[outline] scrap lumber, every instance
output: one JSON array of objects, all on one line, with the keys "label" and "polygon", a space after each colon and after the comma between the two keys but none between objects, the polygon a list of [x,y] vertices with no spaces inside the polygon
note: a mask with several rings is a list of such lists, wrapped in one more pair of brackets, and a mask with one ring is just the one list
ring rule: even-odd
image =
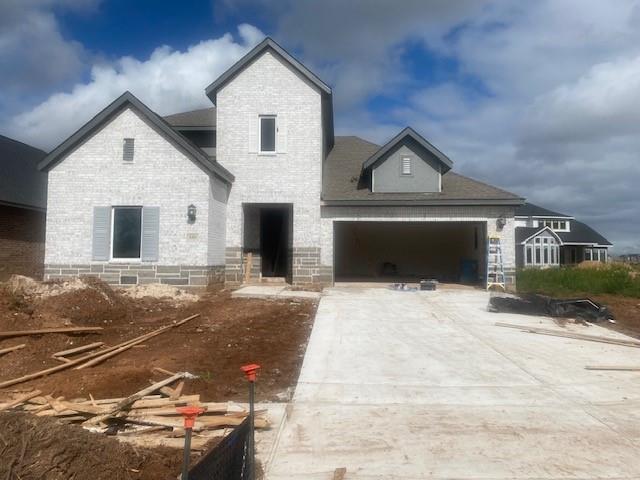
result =
[{"label": "scrap lumber", "polygon": [[159,372],[159,373],[171,376],[171,375],[175,375],[176,372],[170,371],[160,367],[153,367],[153,369],[151,370],[155,371]]},{"label": "scrap lumber", "polygon": [[526,332],[545,335],[562,337],[581,340],[588,341],[612,344],[631,347],[640,347],[640,341],[632,340],[620,339],[589,335],[543,328],[497,322],[496,321],[495,326],[519,329]]},{"label": "scrap lumber", "polygon": [[127,342],[125,342],[97,353],[103,353],[92,358],[92,359],[75,368],[78,370],[93,366],[124,351],[149,339],[161,334],[170,329],[178,327],[195,318],[200,316],[200,314],[195,314],[177,322],[158,329],[136,338]]},{"label": "scrap lumber", "polygon": [[76,365],[83,365],[92,359],[99,358],[103,361],[105,352],[112,352],[119,349],[125,345],[133,345],[135,342],[140,343],[139,339],[144,338],[143,342],[150,335],[156,336],[169,329],[174,328],[183,324],[190,320],[199,316],[199,314],[195,314],[176,323],[166,326],[135,339],[129,340],[122,343],[106,349],[91,353],[68,362],[20,377],[2,382],[0,382],[0,388],[4,388],[27,381],[61,371]]},{"label": "scrap lumber", "polygon": [[585,366],[585,369],[590,370],[595,370],[618,371],[640,371],[640,366],[616,366],[610,365],[612,366],[603,365],[601,366],[595,365],[593,366]]},{"label": "scrap lumber", "polygon": [[0,355],[1,355],[15,351],[26,347],[26,344],[20,344],[12,347],[8,347],[3,349],[0,349]]},{"label": "scrap lumber", "polygon": [[54,357],[65,357],[73,354],[91,350],[99,347],[105,344],[103,342],[96,342],[89,344],[62,351],[56,352],[51,355]]},{"label": "scrap lumber", "polygon": [[0,406],[0,411],[7,410],[17,406],[33,398],[41,395],[43,393],[39,390],[35,390],[27,394],[23,395],[4,405]]},{"label": "scrap lumber", "polygon": [[21,336],[38,335],[54,333],[95,333],[104,329],[101,327],[67,327],[63,328],[56,328],[33,330],[10,331],[4,332],[0,332],[0,338],[7,338]]},{"label": "scrap lumber", "polygon": [[172,400],[178,399],[181,395],[184,388],[185,383],[182,379],[175,388],[174,390],[173,388],[173,392],[169,397],[169,399]]}]

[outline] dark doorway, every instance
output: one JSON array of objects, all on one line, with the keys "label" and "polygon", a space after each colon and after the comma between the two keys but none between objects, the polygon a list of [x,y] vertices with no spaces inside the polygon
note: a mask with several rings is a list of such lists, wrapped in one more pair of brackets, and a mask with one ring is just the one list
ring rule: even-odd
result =
[{"label": "dark doorway", "polygon": [[289,258],[290,212],[290,208],[284,207],[269,207],[260,209],[260,248],[262,277],[287,277],[288,273]]}]

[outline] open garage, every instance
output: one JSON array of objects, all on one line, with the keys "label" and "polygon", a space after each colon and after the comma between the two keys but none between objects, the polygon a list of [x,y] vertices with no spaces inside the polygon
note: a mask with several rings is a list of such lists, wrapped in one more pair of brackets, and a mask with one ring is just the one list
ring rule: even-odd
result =
[{"label": "open garage", "polygon": [[486,222],[444,222],[354,221],[336,221],[334,225],[334,269],[336,281],[394,281],[409,282],[424,279],[436,279],[442,282],[478,283],[481,278],[485,256]]}]

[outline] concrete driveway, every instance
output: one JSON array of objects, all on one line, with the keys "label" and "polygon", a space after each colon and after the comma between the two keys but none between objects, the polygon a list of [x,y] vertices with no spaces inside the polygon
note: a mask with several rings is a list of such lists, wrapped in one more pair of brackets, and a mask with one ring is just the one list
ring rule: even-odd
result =
[{"label": "concrete driveway", "polygon": [[[376,288],[338,288],[329,289],[321,300],[295,396],[268,469],[268,479],[333,479],[336,468],[347,467],[345,479],[635,479],[640,478],[640,372],[585,371],[585,365],[602,364],[640,365],[640,349],[540,335],[494,326],[496,321],[557,328],[550,319],[486,312],[488,293],[476,290],[442,290],[435,292],[399,292]],[[598,335],[619,336],[600,327],[571,326],[572,330]]]}]

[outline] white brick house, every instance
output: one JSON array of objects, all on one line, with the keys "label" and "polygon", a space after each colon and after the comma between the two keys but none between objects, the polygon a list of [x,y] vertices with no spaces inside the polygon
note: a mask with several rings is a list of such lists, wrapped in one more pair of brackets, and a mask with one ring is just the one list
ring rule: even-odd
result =
[{"label": "white brick house", "polygon": [[129,93],[125,93],[45,158],[40,167],[49,172],[49,187],[46,248],[46,279],[93,273],[114,284],[160,282],[187,285],[202,285],[224,279],[232,284],[279,276],[294,284],[318,283],[329,284],[336,280],[437,278],[447,281],[483,282],[486,264],[486,237],[501,237],[507,282],[514,282],[515,258],[514,213],[523,198],[451,172],[452,161],[413,130],[407,128],[382,147],[355,137],[333,137],[332,89],[270,39],[265,40],[205,89],[215,107],[160,118]]}]

